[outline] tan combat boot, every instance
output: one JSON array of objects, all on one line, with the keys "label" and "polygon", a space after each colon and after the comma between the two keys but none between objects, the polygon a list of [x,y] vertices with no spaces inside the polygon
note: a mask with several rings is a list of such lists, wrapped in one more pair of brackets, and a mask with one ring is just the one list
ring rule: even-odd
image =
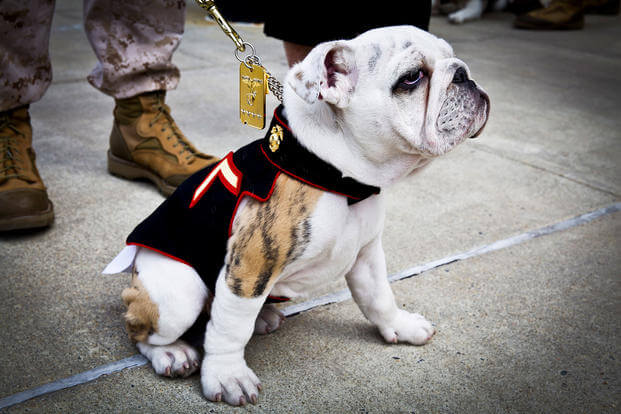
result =
[{"label": "tan combat boot", "polygon": [[514,27],[522,29],[537,30],[575,30],[584,28],[584,22],[585,0],[553,0],[547,7],[537,9],[517,17],[514,22]]},{"label": "tan combat boot", "polygon": [[44,185],[35,164],[35,154],[32,148],[32,131],[27,105],[0,113],[0,231],[44,227],[49,225],[54,221],[53,205],[49,199]]},{"label": "tan combat boot", "polygon": [[217,157],[200,153],[187,139],[176,124],[170,113],[170,108],[164,103],[166,91],[157,91],[142,94],[132,98],[115,100],[114,121],[110,139],[110,148],[108,152],[108,169],[112,174],[131,179],[146,178],[153,182],[164,196],[168,196],[190,175],[218,161]]}]

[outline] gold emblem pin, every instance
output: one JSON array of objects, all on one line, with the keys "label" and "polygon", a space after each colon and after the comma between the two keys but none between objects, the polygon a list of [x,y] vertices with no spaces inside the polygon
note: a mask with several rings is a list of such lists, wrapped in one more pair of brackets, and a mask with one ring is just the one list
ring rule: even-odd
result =
[{"label": "gold emblem pin", "polygon": [[271,129],[271,134],[269,138],[269,146],[271,151],[274,152],[278,150],[281,142],[283,139],[283,130],[281,126],[277,125]]}]

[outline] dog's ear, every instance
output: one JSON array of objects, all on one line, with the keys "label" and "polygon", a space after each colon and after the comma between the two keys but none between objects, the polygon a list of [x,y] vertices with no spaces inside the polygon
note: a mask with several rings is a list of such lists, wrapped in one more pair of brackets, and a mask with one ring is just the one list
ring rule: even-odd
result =
[{"label": "dog's ear", "polygon": [[297,94],[307,102],[312,104],[321,99],[340,108],[346,107],[355,89],[358,78],[358,72],[356,68],[354,50],[344,41],[335,41],[321,44],[313,49],[305,59],[293,67],[288,77],[288,83]]}]

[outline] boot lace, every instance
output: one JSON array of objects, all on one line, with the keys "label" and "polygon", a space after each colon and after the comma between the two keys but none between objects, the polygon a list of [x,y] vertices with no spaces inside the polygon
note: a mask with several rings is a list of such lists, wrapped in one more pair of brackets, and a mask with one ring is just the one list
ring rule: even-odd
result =
[{"label": "boot lace", "polygon": [[157,112],[154,118],[149,122],[149,126],[151,127],[156,124],[159,120],[163,118],[167,121],[165,125],[162,125],[161,132],[166,132],[167,129],[170,129],[171,134],[166,137],[167,140],[175,139],[177,141],[173,144],[173,148],[180,146],[181,147],[177,155],[182,156],[185,152],[189,153],[184,157],[188,161],[192,160],[196,157],[197,153],[178,128],[167,107],[162,101],[161,96],[158,96],[158,101],[154,104],[154,108]]},{"label": "boot lace", "polygon": [[11,121],[7,113],[0,114],[0,180],[7,180],[11,178],[28,179],[24,174],[25,169],[24,165],[26,161],[27,154],[22,154],[18,144],[18,137],[24,136]]}]

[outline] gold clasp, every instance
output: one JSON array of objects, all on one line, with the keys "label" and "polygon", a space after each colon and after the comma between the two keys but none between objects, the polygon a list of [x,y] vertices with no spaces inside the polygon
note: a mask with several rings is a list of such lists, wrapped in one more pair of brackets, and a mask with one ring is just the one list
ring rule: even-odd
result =
[{"label": "gold clasp", "polygon": [[245,46],[244,42],[238,34],[229,24],[226,20],[220,13],[217,8],[214,0],[196,0],[199,6],[206,10],[213,18],[224,32],[232,39],[235,44],[237,49],[241,52],[245,52]]}]

